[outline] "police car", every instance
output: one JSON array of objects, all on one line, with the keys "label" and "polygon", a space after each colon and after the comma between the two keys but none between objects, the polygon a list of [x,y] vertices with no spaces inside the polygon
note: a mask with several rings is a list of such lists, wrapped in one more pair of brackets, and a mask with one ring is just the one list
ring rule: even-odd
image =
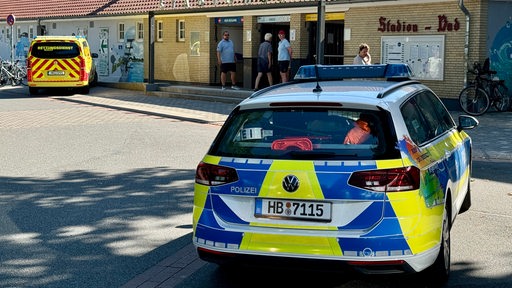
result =
[{"label": "police car", "polygon": [[472,116],[461,115],[456,124],[443,104],[433,91],[419,82],[412,80],[409,66],[402,64],[380,65],[343,65],[337,66],[317,65],[301,67],[292,82],[272,86],[257,92],[242,102],[233,110],[196,170],[193,216],[193,241],[201,259],[223,264],[247,257],[262,259],[310,259],[345,264],[364,273],[395,273],[429,271],[438,279],[445,281],[450,273],[450,229],[457,215],[470,208],[471,138],[463,131],[479,124]]}]

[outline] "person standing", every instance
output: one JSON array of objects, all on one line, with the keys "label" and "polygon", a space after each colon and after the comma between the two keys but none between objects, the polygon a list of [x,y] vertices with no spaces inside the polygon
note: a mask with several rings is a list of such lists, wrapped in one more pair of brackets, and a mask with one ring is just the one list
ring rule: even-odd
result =
[{"label": "person standing", "polygon": [[371,57],[369,53],[369,47],[366,43],[362,43],[359,47],[359,52],[357,56],[356,55],[353,61],[353,64],[364,65],[370,65],[371,63]]},{"label": "person standing", "polygon": [[289,73],[291,66],[292,53],[292,49],[290,43],[285,37],[285,30],[280,30],[278,34],[280,41],[278,45],[278,61],[280,74],[282,83],[288,82],[289,78]]},{"label": "person standing", "polygon": [[258,73],[255,82],[255,91],[258,90],[260,81],[264,73],[266,74],[268,81],[270,86],[273,85],[273,80],[271,72],[272,60],[272,47],[271,43],[272,35],[271,33],[266,33],[264,37],[264,41],[260,44],[258,52],[257,69]]},{"label": "person standing", "polygon": [[220,66],[221,72],[221,78],[222,90],[226,90],[226,80],[227,74],[229,71],[232,84],[231,88],[236,90],[240,89],[236,85],[236,58],[234,50],[234,46],[233,42],[229,39],[229,35],[230,35],[228,31],[223,31],[223,39],[218,43],[217,48],[217,59]]}]

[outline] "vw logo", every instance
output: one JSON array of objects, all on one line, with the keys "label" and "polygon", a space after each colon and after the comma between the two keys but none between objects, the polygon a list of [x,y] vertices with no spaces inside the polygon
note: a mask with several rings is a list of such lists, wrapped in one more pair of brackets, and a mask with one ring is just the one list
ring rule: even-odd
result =
[{"label": "vw logo", "polygon": [[54,61],[54,63],[52,64],[57,65],[58,63],[58,61]]},{"label": "vw logo", "polygon": [[282,183],[282,187],[288,192],[294,192],[299,188],[300,184],[299,180],[296,176],[292,175],[288,175],[283,179]]}]

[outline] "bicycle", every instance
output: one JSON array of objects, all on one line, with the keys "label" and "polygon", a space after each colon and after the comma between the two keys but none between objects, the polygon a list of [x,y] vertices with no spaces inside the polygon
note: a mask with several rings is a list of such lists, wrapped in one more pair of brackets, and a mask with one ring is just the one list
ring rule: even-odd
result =
[{"label": "bicycle", "polygon": [[504,84],[504,80],[498,80],[493,78],[493,75],[497,72],[491,70],[487,71],[483,71],[479,63],[475,61],[473,68],[470,72],[475,75],[475,79],[465,88],[459,93],[459,104],[463,111],[469,115],[478,116],[483,114],[489,110],[491,106],[494,106],[496,110],[500,112],[507,111],[510,105],[510,98],[508,95],[508,89]]},{"label": "bicycle", "polygon": [[19,84],[26,86],[28,86],[27,71],[26,67],[21,65],[20,64],[19,60],[16,60],[12,67],[13,74],[16,75],[16,81],[19,81]]},{"label": "bicycle", "polygon": [[10,82],[12,86],[16,86],[21,84],[27,86],[27,73],[25,68],[19,65],[19,60],[17,60],[13,63],[6,61],[1,60],[0,69],[0,87]]}]

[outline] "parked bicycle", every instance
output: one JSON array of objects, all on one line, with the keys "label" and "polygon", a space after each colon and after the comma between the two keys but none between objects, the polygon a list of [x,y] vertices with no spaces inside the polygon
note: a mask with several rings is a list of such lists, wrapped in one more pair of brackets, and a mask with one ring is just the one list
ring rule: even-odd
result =
[{"label": "parked bicycle", "polygon": [[20,85],[27,85],[27,73],[26,68],[20,65],[19,60],[16,60],[14,63],[9,61],[1,60],[0,69],[0,87],[9,83],[14,86]]},{"label": "parked bicycle", "polygon": [[476,116],[482,115],[489,110],[492,105],[496,110],[501,112],[509,110],[510,102],[510,98],[507,87],[504,84],[504,80],[495,79],[494,76],[497,72],[490,70],[484,71],[479,62],[474,62],[473,69],[469,71],[475,75],[475,79],[465,88],[459,93],[459,103],[463,111],[468,114]]}]

